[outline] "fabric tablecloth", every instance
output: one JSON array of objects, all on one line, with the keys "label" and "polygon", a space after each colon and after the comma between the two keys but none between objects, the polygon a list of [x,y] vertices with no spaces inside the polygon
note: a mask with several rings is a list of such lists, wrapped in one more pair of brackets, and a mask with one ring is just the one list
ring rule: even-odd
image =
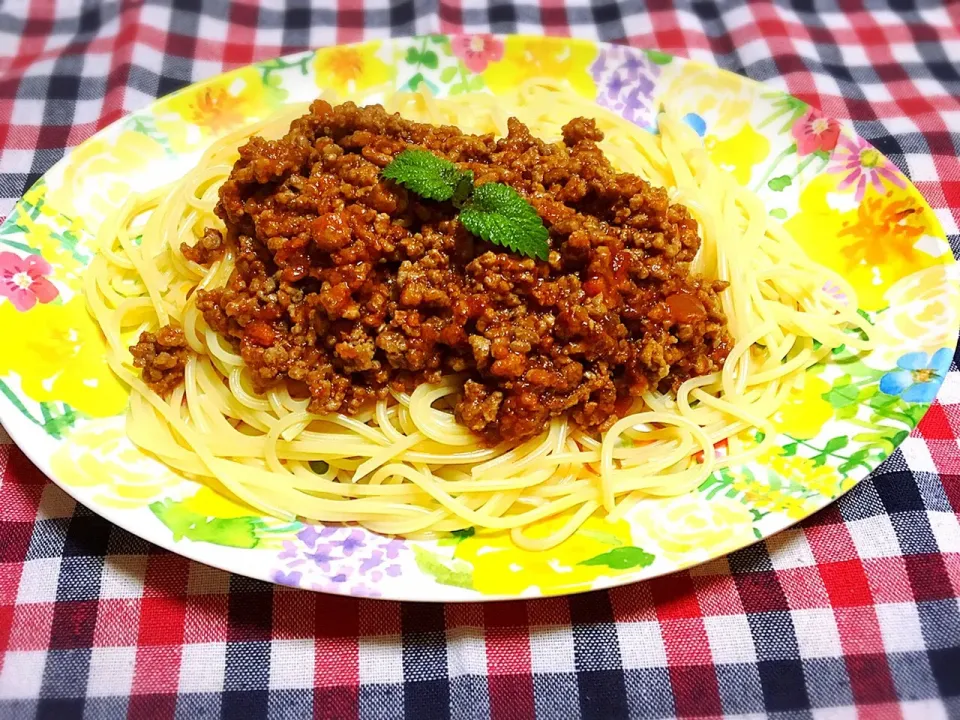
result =
[{"label": "fabric tablecloth", "polygon": [[[357,600],[284,589],[224,573],[158,549],[92,514],[46,480],[0,432],[0,718],[330,717],[417,718],[637,717],[960,718],[960,373],[955,362],[938,399],[919,428],[869,480],[800,526],[705,566],[653,581],[574,597],[511,603],[440,605]],[[907,173],[935,209],[956,253],[960,248],[960,4],[903,0],[740,4],[727,1],[620,3],[604,0],[476,3],[458,0],[338,0],[334,2],[154,2],[8,0],[0,5],[0,215],[68,149],[123,115],[178,87],[252,61],[343,41],[434,32],[546,33],[613,40],[711,62],[789,92],[852,125]]]}]

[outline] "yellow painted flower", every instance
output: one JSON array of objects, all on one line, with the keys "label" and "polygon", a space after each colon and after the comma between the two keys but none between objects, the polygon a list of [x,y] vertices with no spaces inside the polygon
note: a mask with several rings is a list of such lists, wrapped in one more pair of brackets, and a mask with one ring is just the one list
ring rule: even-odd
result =
[{"label": "yellow painted flower", "polygon": [[341,97],[372,88],[387,82],[390,77],[390,68],[375,55],[381,46],[381,42],[369,42],[358,45],[327,48],[318,50],[315,55],[313,63],[316,85],[323,90],[332,89]]},{"label": "yellow painted flower", "polygon": [[687,62],[656,98],[671,113],[681,117],[689,113],[697,114],[704,120],[709,133],[722,140],[730,139],[741,131],[749,119],[749,115],[756,98],[757,85],[737,75],[695,62]]},{"label": "yellow painted flower", "polygon": [[[631,546],[630,524],[623,520],[613,523],[591,516],[572,537],[550,550],[532,552],[520,549],[511,541],[509,533],[479,533],[460,542],[456,548],[454,557],[468,562],[473,566],[473,587],[480,592],[491,594],[517,594],[535,585],[545,594],[556,594],[574,589],[587,589],[599,577],[617,574],[637,565],[628,562],[605,564],[595,559],[614,550],[615,556],[643,553],[652,563],[652,557]],[[543,537],[559,529],[569,517],[565,515],[536,525],[526,532],[530,538]]]},{"label": "yellow painted flower", "polygon": [[834,412],[830,404],[823,399],[822,395],[830,390],[830,384],[813,374],[807,374],[803,379],[802,386],[792,388],[784,403],[772,419],[774,426],[779,432],[803,439],[809,439],[815,437],[827,421],[833,416]]},{"label": "yellow painted flower", "polygon": [[131,508],[142,507],[179,489],[186,482],[160,462],[144,454],[127,439],[123,417],[91,422],[75,429],[51,456],[51,466],[58,480],[71,487],[90,488],[96,503],[115,508]]},{"label": "yellow painted flower", "polygon": [[179,505],[182,509],[187,510],[200,516],[224,519],[232,519],[242,517],[259,516],[260,512],[246,505],[237,502],[217,492],[206,486],[201,486],[195,494],[183,500]]},{"label": "yellow painted flower", "polygon": [[96,137],[80,145],[70,153],[60,185],[48,191],[47,198],[52,210],[82,221],[89,232],[93,235],[104,219],[118,209],[132,192],[131,180],[148,174],[147,169],[151,163],[164,157],[164,150],[156,141],[140,133],[125,131],[115,138]]},{"label": "yellow painted flower", "polygon": [[806,186],[800,196],[800,211],[785,223],[785,227],[802,247],[818,262],[842,275],[857,291],[860,308],[867,310],[878,310],[887,306],[886,292],[900,279],[918,271],[942,263],[938,257],[922,249],[922,239],[927,236],[942,239],[943,235],[935,217],[915,188],[891,186],[882,194],[871,184],[866,185],[863,202],[859,205],[835,207],[831,204],[839,201],[840,175],[821,174]]},{"label": "yellow painted flower", "polygon": [[592,42],[559,38],[539,38],[520,36],[506,37],[504,55],[501,61],[490,63],[482,75],[488,87],[497,94],[515,89],[519,84],[535,78],[542,78],[567,81],[576,92],[592,99],[596,96],[596,86],[588,71],[589,66],[596,56],[598,48]]},{"label": "yellow painted flower", "polygon": [[829,497],[839,494],[844,478],[835,468],[829,465],[817,465],[813,459],[796,455],[790,456],[783,456],[781,448],[773,448],[760,456],[759,460],[777,475],[784,479],[795,482],[807,489]]},{"label": "yellow painted flower", "polygon": [[668,556],[678,558],[707,553],[713,555],[728,552],[755,539],[753,531],[753,517],[747,507],[736,500],[719,495],[709,500],[699,493],[689,493],[672,498],[653,499],[640,503],[634,522],[643,527],[650,536]]},{"label": "yellow painted flower", "polygon": [[[12,371],[19,376],[23,392],[36,401],[62,401],[91,417],[108,417],[122,412],[128,401],[128,392],[104,363],[106,344],[98,328],[87,312],[84,299],[80,294],[63,304],[37,304],[28,312],[18,312],[11,303],[0,303],[0,324],[8,340],[0,357],[0,377]],[[36,332],[36,328],[43,328],[43,332]]]},{"label": "yellow painted flower", "polygon": [[263,117],[270,113],[275,104],[270,101],[271,95],[265,91],[260,73],[255,68],[244,68],[188,88],[161,100],[153,108],[154,115],[160,120],[172,114],[182,121],[214,134],[221,133],[243,124],[256,117]]},{"label": "yellow painted flower", "polygon": [[740,130],[726,139],[722,139],[713,134],[704,137],[704,144],[711,159],[717,166],[731,173],[742,186],[748,184],[754,167],[765,160],[769,154],[770,144],[768,139],[763,135],[755,131],[750,124],[744,124]]},{"label": "yellow painted flower", "polygon": [[915,272],[893,284],[884,296],[890,308],[879,316],[876,325],[881,342],[877,351],[865,359],[868,365],[886,369],[894,367],[906,348],[931,355],[941,348],[952,346],[955,340],[954,333],[960,322],[960,266],[951,263],[950,265],[937,265]]}]

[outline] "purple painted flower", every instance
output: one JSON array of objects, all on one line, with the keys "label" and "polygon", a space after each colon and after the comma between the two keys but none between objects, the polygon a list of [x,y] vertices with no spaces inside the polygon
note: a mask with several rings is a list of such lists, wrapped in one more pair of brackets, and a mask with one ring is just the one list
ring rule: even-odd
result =
[{"label": "purple painted flower", "polygon": [[271,576],[273,582],[292,587],[301,587],[302,573],[298,571],[286,572],[277,570]]},{"label": "purple painted flower", "polygon": [[298,533],[295,540],[285,541],[276,559],[282,563],[272,576],[277,583],[329,592],[367,597],[380,596],[376,584],[387,578],[398,578],[402,572],[401,555],[409,549],[404,541],[377,535],[362,528],[351,526],[308,526]]},{"label": "purple painted flower", "polygon": [[364,541],[365,531],[360,529],[355,529],[345,538],[341,541],[335,540],[332,544],[338,545],[341,549],[342,554],[346,557],[353,555],[356,550],[365,547]]},{"label": "purple painted flower", "polygon": [[655,124],[655,113],[653,101],[653,93],[661,68],[649,60],[643,52],[628,47],[618,46],[611,46],[603,49],[590,68],[590,73],[597,85],[597,103],[619,114],[630,121],[647,129],[652,129]]},{"label": "purple painted flower", "polygon": [[905,187],[905,180],[882,154],[861,138],[841,135],[831,157],[827,172],[844,175],[839,185],[839,189],[844,190],[855,186],[855,197],[858,202],[862,201],[868,184],[872,185],[877,192],[884,193],[884,181],[901,188]]}]

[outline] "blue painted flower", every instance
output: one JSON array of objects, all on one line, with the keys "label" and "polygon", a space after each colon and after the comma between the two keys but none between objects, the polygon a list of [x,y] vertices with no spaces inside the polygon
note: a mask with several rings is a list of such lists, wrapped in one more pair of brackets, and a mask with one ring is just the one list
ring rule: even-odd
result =
[{"label": "blue painted flower", "polygon": [[695,113],[688,113],[681,119],[701,137],[705,136],[706,124],[703,118],[699,115]]},{"label": "blue painted flower", "polygon": [[901,356],[897,362],[898,369],[884,375],[881,379],[879,386],[880,391],[889,395],[900,396],[905,402],[920,403],[931,403],[950,366],[953,351],[945,348],[937,351],[932,357],[924,352],[912,352]]}]

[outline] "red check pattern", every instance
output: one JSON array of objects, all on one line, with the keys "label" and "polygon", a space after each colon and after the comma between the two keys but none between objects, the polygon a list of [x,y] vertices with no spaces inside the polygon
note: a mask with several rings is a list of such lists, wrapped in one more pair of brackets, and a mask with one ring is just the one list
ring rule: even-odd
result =
[{"label": "red check pattern", "polygon": [[[447,606],[355,600],[288,590],[217,571],[155,548],[92,514],[46,480],[0,432],[0,718],[355,717],[464,718],[960,717],[960,374],[955,363],[936,403],[919,428],[873,476],[819,515],[756,546],[684,573],[606,592],[529,602]],[[0,5],[0,215],[68,149],[124,114],[183,85],[250,62],[321,45],[427,32],[522,32],[580,36],[618,41],[704,60],[782,88],[851,124],[907,173],[936,210],[956,254],[960,249],[960,65],[960,4],[902,0],[864,3],[730,2],[628,3],[549,0],[514,2],[339,0],[335,3],[173,2],[139,1],[104,3],[38,2]]]}]

